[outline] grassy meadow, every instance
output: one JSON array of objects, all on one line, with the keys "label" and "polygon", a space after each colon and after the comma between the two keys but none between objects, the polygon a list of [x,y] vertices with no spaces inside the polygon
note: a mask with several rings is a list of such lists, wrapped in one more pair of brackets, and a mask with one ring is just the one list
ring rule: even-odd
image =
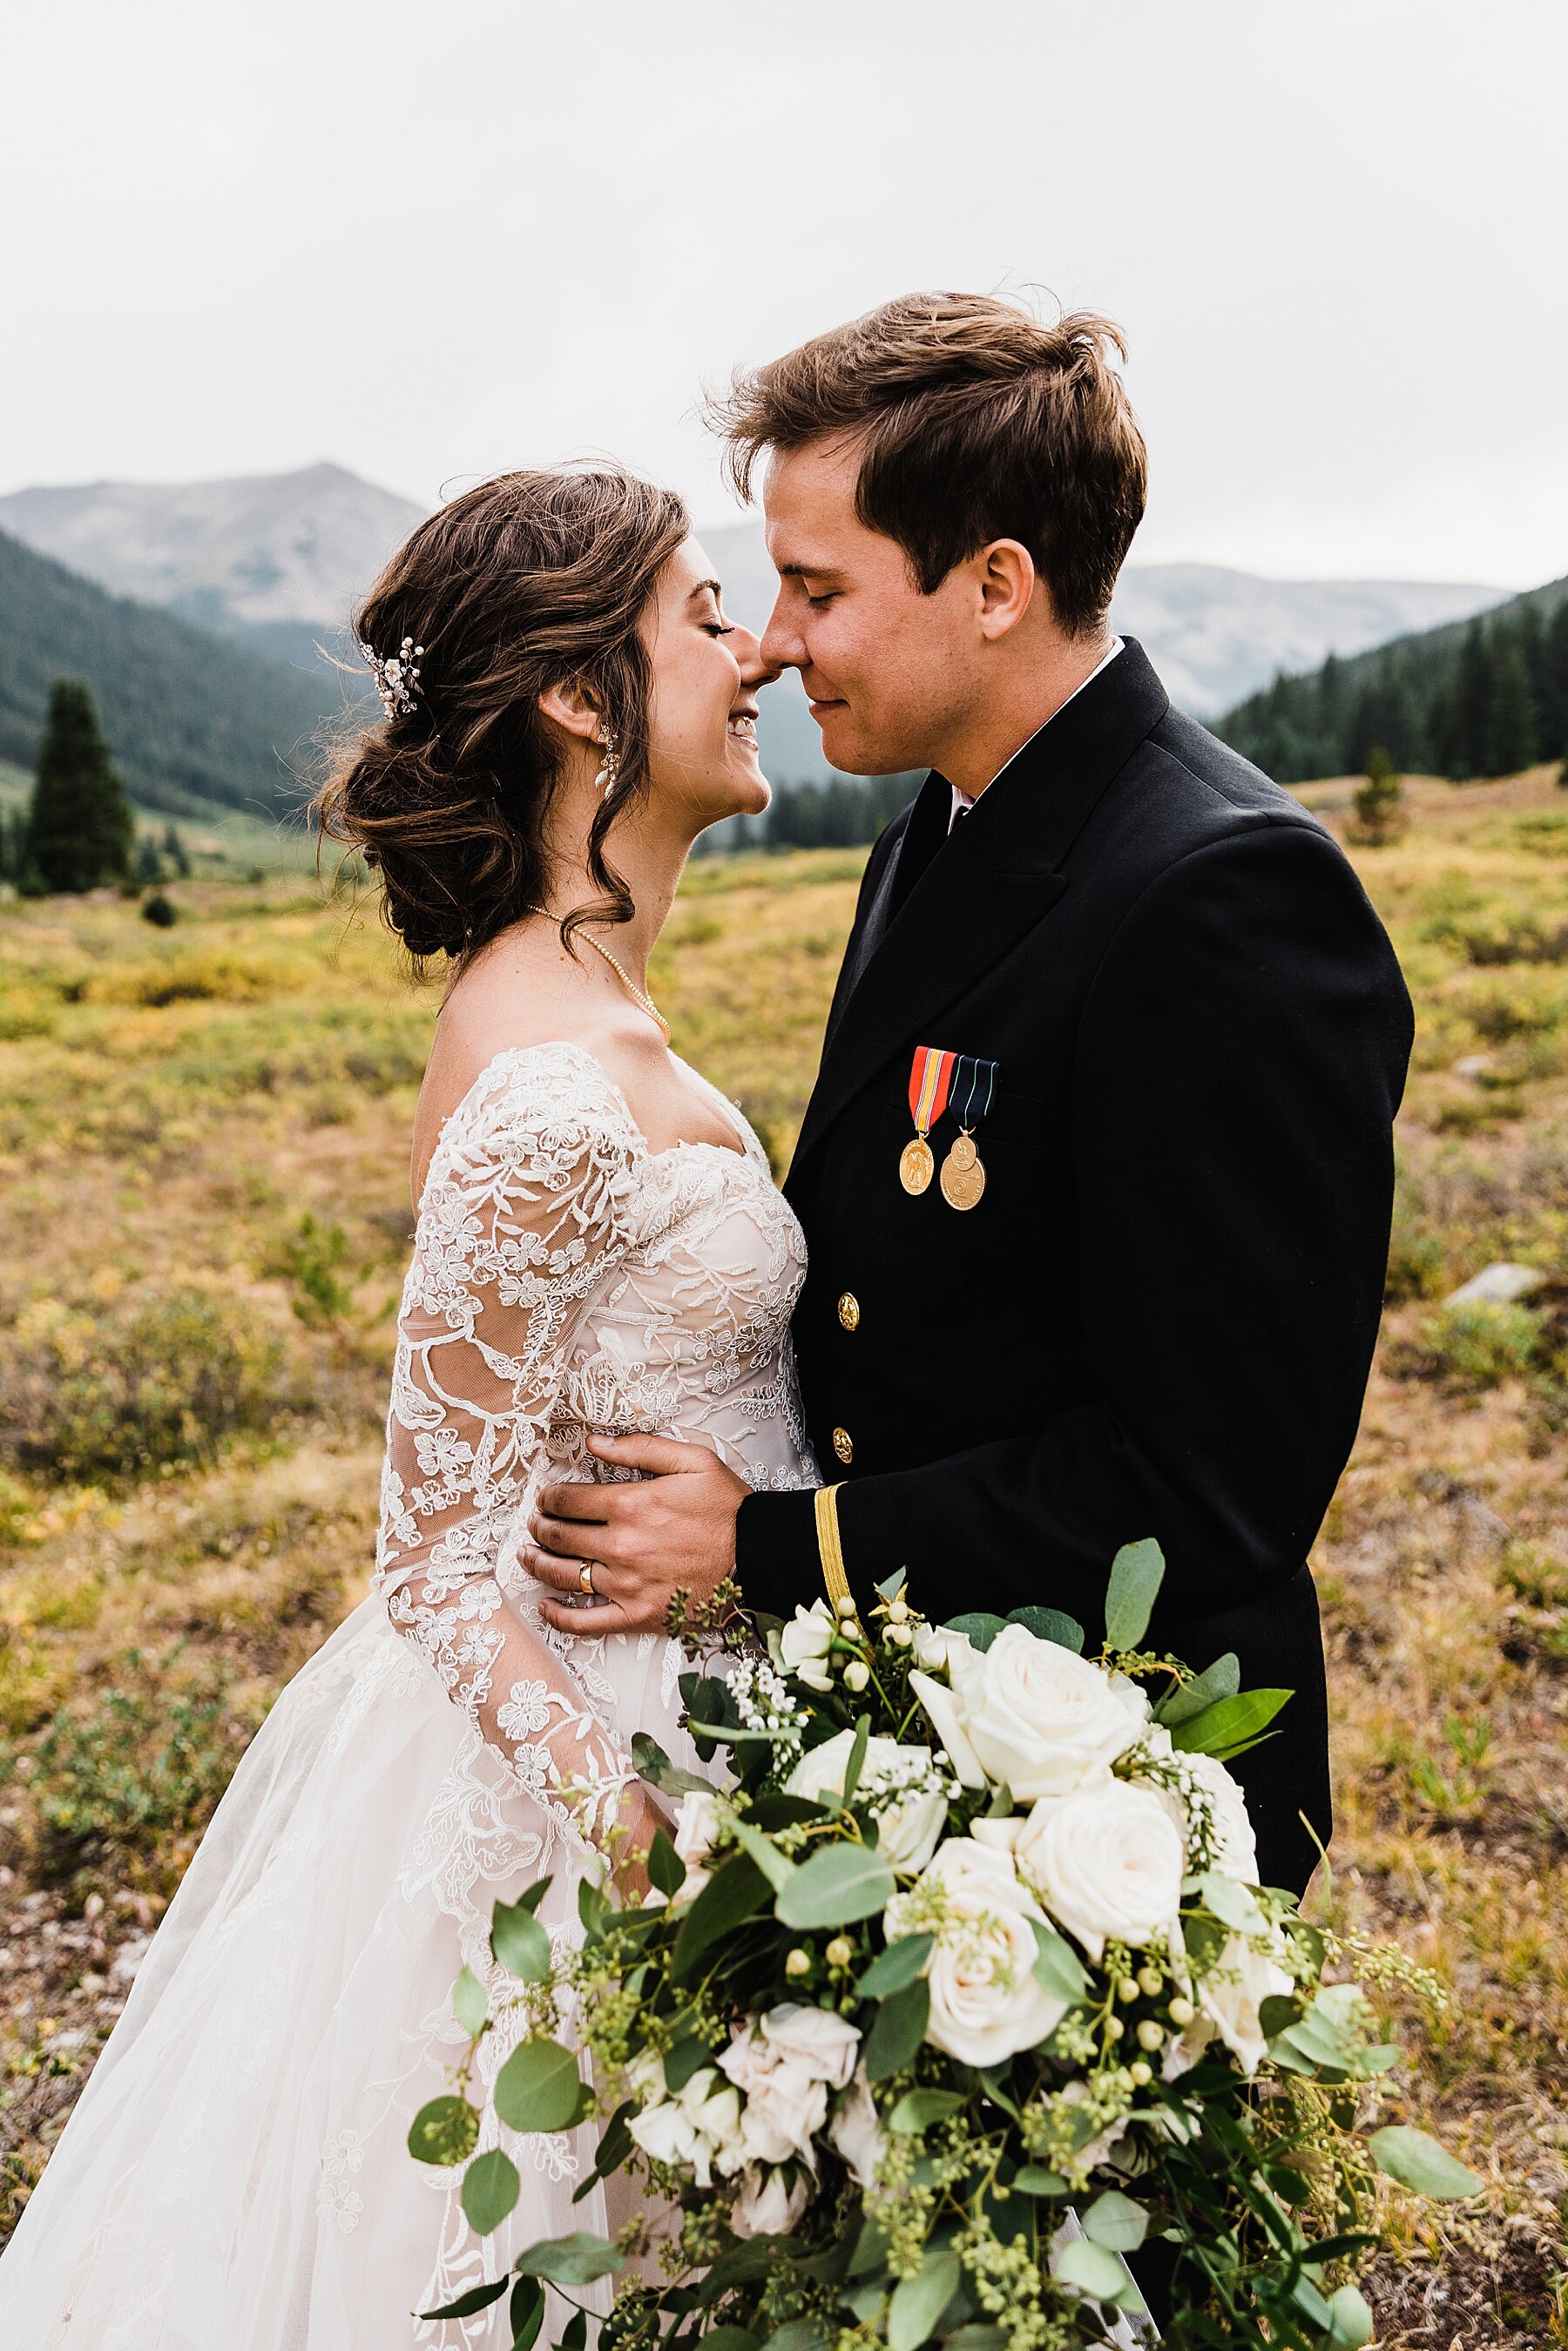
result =
[{"label": "grassy meadow", "polygon": [[[274,858],[262,883],[202,878],[170,885],[181,919],[163,933],[115,896],[0,905],[0,2235],[21,2207],[244,1742],[281,1686],[368,1587],[392,1319],[410,1235],[407,1139],[435,1001],[407,985],[371,905],[328,897]],[[1477,2209],[1390,2207],[1399,2253],[1370,2283],[1384,2344],[1455,2351],[1568,2343],[1568,798],[1547,769],[1496,785],[1415,784],[1406,838],[1352,852],[1397,943],[1420,1012],[1385,1334],[1358,1446],[1313,1556],[1331,1638],[1340,1830],[1317,1911],[1343,1927],[1394,1934],[1448,1992],[1423,2059],[1395,2077],[1386,2118],[1440,2116],[1442,2132],[1492,2183]],[[684,1052],[743,1104],[782,1168],[803,1106],[862,861],[854,852],[695,864],[657,958],[653,984]],[[1549,1277],[1525,1304],[1446,1312],[1441,1299],[1487,1263],[1507,1257]],[[1320,783],[1301,794],[1343,829],[1351,786]]]}]

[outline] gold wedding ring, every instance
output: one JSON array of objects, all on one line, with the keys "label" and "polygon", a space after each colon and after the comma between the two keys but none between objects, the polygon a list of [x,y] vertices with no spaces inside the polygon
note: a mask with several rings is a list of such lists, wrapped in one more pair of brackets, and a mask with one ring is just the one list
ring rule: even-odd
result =
[{"label": "gold wedding ring", "polygon": [[594,1561],[583,1561],[580,1566],[579,1584],[580,1592],[586,1596],[595,1599],[598,1595],[592,1579]]}]

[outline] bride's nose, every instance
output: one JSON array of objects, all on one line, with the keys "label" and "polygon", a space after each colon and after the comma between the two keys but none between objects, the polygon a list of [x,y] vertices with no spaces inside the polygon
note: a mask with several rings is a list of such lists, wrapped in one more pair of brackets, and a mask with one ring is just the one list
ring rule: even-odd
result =
[{"label": "bride's nose", "polygon": [[743,683],[748,686],[758,686],[775,682],[782,674],[781,665],[764,658],[760,641],[757,635],[736,623],[728,643],[740,668]]}]

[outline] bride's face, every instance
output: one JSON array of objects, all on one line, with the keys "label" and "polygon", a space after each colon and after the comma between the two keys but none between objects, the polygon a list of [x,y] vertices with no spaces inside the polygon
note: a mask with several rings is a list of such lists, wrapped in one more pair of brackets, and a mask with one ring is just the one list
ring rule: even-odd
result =
[{"label": "bride's face", "polygon": [[757,636],[726,618],[715,569],[695,538],[688,538],[664,566],[642,627],[653,677],[649,711],[650,780],[653,800],[680,808],[696,831],[735,813],[758,814],[769,804],[770,789],[761,771],[755,728],[758,688],[779,673],[762,664]]}]

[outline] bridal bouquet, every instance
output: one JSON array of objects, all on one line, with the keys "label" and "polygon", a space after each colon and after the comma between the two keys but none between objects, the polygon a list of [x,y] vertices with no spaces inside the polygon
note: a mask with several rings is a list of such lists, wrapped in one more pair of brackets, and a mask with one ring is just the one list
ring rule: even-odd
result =
[{"label": "bridal bouquet", "polygon": [[[1137,2276],[1163,2275],[1175,2338],[1185,2346],[1355,2346],[1369,2341],[1355,2261],[1377,2240],[1366,2225],[1375,2166],[1422,2194],[1458,2197],[1480,2185],[1427,2136],[1404,2126],[1363,2133],[1368,2085],[1399,2052],[1381,2039],[1368,1995],[1339,1974],[1351,1954],[1301,1917],[1293,1897],[1259,1885],[1252,1830],[1239,1784],[1225,1768],[1264,1734],[1288,1693],[1240,1690],[1235,1656],[1198,1672],[1142,1648],[1163,1569],[1158,1549],[1140,1542],[1116,1558],[1103,1647],[1092,1659],[1081,1627],[1054,1611],[970,1615],[939,1627],[915,1610],[899,1577],[883,1586],[871,1625],[820,1602],[768,1632],[768,1653],[713,1656],[681,1685],[700,1754],[725,1750],[724,1791],[675,1769],[650,1740],[635,1756],[643,1775],[679,1803],[674,1834],[657,1837],[647,1865],[653,1889],[640,1909],[582,1888],[580,1938],[557,1949],[533,1915],[543,1886],[494,1915],[495,1955],[524,2033],[497,2073],[486,2136],[555,2130],[606,2116],[593,2175],[641,2174],[648,2212],[617,2241],[583,2232],[534,2245],[497,2281],[430,2316],[467,2316],[508,2293],[516,2351],[529,2351],[545,2319],[547,2283],[564,2298],[615,2271],[624,2274],[599,2351],[705,2342],[712,2351],[1066,2351],[1150,2332]],[[503,2022],[466,1970],[454,1994],[473,2039],[453,2095],[416,2118],[411,2147],[427,2162],[465,2164],[464,2208],[486,2234],[514,2209],[518,2174],[501,2146],[476,2154],[485,2117],[468,2098],[482,2037]],[[1363,1954],[1369,1980],[1419,1982],[1418,1973],[1387,1949]],[[589,2314],[579,2305],[559,2340],[581,2351]]]}]

